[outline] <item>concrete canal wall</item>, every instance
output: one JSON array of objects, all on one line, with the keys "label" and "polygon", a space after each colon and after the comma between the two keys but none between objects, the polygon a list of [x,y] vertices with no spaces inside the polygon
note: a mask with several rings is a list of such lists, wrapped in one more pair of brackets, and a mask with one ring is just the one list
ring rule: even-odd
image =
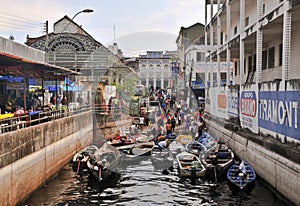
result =
[{"label": "concrete canal wall", "polygon": [[0,135],[0,194],[0,205],[16,205],[26,198],[34,191],[42,185],[51,177],[61,170],[65,165],[69,163],[76,151],[90,144],[93,138],[92,131],[92,112],[86,112],[71,116],[15,131],[6,133]]},{"label": "concrete canal wall", "polygon": [[209,123],[209,132],[213,133],[213,135],[220,137],[222,141],[226,141],[239,157],[243,159],[251,165],[255,170],[257,174],[269,183],[269,184],[293,203],[296,205],[300,205],[300,198],[299,194],[300,188],[300,167],[299,162],[294,162],[298,160],[296,159],[293,161],[289,158],[283,156],[274,151],[276,147],[283,152],[292,152],[288,150],[292,150],[291,145],[279,146],[271,142],[266,141],[266,138],[256,139],[248,135],[247,136],[241,135],[231,131],[224,128],[224,125],[220,125],[215,122],[211,121]]}]

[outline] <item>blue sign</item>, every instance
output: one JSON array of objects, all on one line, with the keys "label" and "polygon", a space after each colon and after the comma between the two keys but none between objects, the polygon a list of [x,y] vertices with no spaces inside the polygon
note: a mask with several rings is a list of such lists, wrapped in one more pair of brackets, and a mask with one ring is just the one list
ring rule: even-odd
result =
[{"label": "blue sign", "polygon": [[294,138],[300,140],[300,120],[299,116],[300,112],[300,91],[278,91],[280,92],[272,91],[259,92],[258,120],[258,125],[261,127],[269,130],[289,137]]}]

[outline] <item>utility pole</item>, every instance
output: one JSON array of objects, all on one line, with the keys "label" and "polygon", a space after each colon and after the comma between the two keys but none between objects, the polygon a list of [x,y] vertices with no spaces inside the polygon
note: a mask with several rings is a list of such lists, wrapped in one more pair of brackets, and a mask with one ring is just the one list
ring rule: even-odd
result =
[{"label": "utility pole", "polygon": [[49,38],[48,23],[48,19],[45,24],[45,30],[46,34],[45,39],[45,52],[46,54],[45,53],[46,60],[45,58],[46,63],[49,63],[48,55],[49,45]]}]

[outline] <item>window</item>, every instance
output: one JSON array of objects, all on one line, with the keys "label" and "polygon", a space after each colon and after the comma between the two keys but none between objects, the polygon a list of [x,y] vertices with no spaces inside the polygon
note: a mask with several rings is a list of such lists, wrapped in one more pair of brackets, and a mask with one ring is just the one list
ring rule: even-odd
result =
[{"label": "window", "polygon": [[266,50],[262,51],[262,70],[263,70],[267,69],[267,65],[268,61],[267,60],[268,52],[269,51]]},{"label": "window", "polygon": [[248,59],[248,73],[251,73],[253,69],[252,60],[252,56],[249,56]]},{"label": "window", "polygon": [[235,26],[234,29],[234,35],[237,34],[237,26]]},{"label": "window", "polygon": [[279,46],[279,66],[282,66],[282,62],[283,50],[283,46],[281,43]]},{"label": "window", "polygon": [[249,17],[246,17],[245,20],[245,26],[246,28],[249,24]]},{"label": "window", "polygon": [[202,52],[196,52],[196,60],[197,62],[201,62],[202,58],[201,59],[202,55]]},{"label": "window", "polygon": [[254,54],[253,59],[253,72],[256,72],[256,54]]},{"label": "window", "polygon": [[237,76],[238,63],[239,62],[235,61],[235,67],[234,65],[235,71],[235,76]]},{"label": "window", "polygon": [[246,67],[246,58],[244,58],[244,73],[245,75],[247,70]]},{"label": "window", "polygon": [[271,47],[273,48],[269,48],[268,55],[268,68],[271,69],[269,68],[274,68],[275,64],[275,47]]}]

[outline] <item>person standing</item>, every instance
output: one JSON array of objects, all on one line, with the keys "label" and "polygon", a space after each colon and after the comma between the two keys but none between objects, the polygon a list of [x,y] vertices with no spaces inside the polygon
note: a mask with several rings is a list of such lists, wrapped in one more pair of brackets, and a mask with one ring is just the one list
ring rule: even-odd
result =
[{"label": "person standing", "polygon": [[176,122],[176,118],[175,120],[174,116],[171,116],[171,120],[172,130],[171,128],[172,132],[175,132]]},{"label": "person standing", "polygon": [[173,133],[172,132],[172,125],[170,120],[168,118],[166,125],[166,135]]}]

